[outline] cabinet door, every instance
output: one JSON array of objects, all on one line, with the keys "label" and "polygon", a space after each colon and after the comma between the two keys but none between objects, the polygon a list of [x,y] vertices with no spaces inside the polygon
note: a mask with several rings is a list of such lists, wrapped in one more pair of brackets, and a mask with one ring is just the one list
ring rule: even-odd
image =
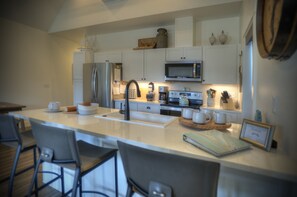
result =
[{"label": "cabinet door", "polygon": [[145,50],[144,53],[144,80],[149,81],[160,82],[164,82],[165,72],[165,49],[152,49],[150,50]]},{"label": "cabinet door", "polygon": [[203,47],[203,83],[206,84],[236,84],[237,82],[237,58],[238,54],[237,49],[237,45],[223,45],[221,46],[207,46]]},{"label": "cabinet door", "polygon": [[121,63],[122,61],[122,55],[120,51],[113,51],[111,52],[100,52],[94,53],[94,62],[97,63],[108,61],[114,63]]},{"label": "cabinet door", "polygon": [[185,56],[184,60],[191,61],[198,61],[202,60],[202,47],[198,46],[199,47],[185,47],[184,50],[184,58]]},{"label": "cabinet door", "polygon": [[[124,111],[125,107],[125,101],[115,101],[115,109],[120,109],[121,108],[121,104],[122,104],[122,108]],[[135,111],[137,111],[137,103],[133,102],[129,102],[129,106],[130,110]]]},{"label": "cabinet door", "polygon": [[143,50],[128,50],[122,52],[123,74],[123,80],[128,81],[132,79],[138,80],[143,80]]},{"label": "cabinet door", "polygon": [[76,51],[78,52],[74,52],[73,57],[73,78],[74,80],[78,79],[82,79],[83,77],[83,64],[86,63],[92,63],[93,61],[93,52],[89,51]]},{"label": "cabinet door", "polygon": [[73,103],[73,105],[77,105],[78,103],[82,103],[83,101],[83,81],[81,80],[73,80],[73,93],[74,95],[73,100],[74,98]]},{"label": "cabinet door", "polygon": [[143,112],[155,113],[160,114],[160,105],[154,104],[138,103],[138,107],[137,110]]},{"label": "cabinet door", "polygon": [[183,56],[184,52],[183,54],[184,49],[182,47],[178,47],[176,48],[166,48],[166,61],[180,61],[184,59],[184,54]]},{"label": "cabinet door", "polygon": [[85,54],[82,52],[75,52],[73,55],[73,79],[77,80],[78,79],[82,80],[83,76],[83,63],[85,63]]}]

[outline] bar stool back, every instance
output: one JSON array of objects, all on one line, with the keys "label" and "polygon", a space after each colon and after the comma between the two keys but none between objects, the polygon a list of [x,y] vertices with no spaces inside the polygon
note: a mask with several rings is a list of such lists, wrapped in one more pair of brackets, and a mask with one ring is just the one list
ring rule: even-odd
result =
[{"label": "bar stool back", "polygon": [[131,145],[118,141],[118,146],[122,159],[128,185],[126,197],[131,197],[135,191],[145,196],[154,197],[199,197],[211,197],[216,196],[217,190],[218,179],[220,168],[220,164],[218,163],[206,161],[165,153],[149,150]]},{"label": "bar stool back", "polygon": [[113,149],[100,147],[89,144],[81,140],[77,142],[74,131],[50,126],[35,120],[30,120],[32,128],[33,134],[37,142],[37,146],[40,150],[40,154],[31,184],[29,189],[28,196],[30,196],[33,185],[34,180],[37,174],[37,169],[41,162],[47,162],[59,165],[63,168],[71,169],[75,171],[73,185],[72,189],[62,195],[66,195],[72,192],[72,196],[76,196],[77,188],[78,186],[80,189],[80,197],[82,193],[95,193],[108,196],[98,191],[82,191],[82,178],[83,176],[108,160],[114,157],[115,165],[115,189],[116,197],[118,192],[117,183],[117,149]]},{"label": "bar stool back", "polygon": [[[12,147],[16,149],[16,151],[13,163],[11,170],[10,177],[8,177],[0,181],[1,183],[8,180],[9,178],[8,195],[8,196],[12,196],[14,180],[15,176],[16,176],[31,169],[35,167],[36,163],[36,145],[34,137],[33,139],[32,131],[28,130],[24,132],[20,132],[18,127],[17,125],[18,121],[12,116],[7,114],[0,114],[0,143],[6,146]],[[32,150],[33,152],[33,164],[27,168],[23,169],[16,173],[16,171],[19,159],[21,153],[28,151],[28,150]]]}]

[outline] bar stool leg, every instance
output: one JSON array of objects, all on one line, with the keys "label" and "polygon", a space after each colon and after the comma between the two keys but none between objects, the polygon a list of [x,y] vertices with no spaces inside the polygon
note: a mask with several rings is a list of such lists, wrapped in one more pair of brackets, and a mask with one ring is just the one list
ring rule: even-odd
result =
[{"label": "bar stool leg", "polygon": [[[36,157],[37,159],[36,154],[36,148],[33,148],[33,158],[34,162],[33,160],[34,164],[34,171],[37,165],[36,160],[37,162]],[[38,197],[38,175],[35,180],[35,185],[34,183],[35,187],[35,196]]]},{"label": "bar stool leg", "polygon": [[63,197],[65,193],[64,178],[64,168],[62,167],[60,167],[61,182],[61,184],[62,195]]},{"label": "bar stool leg", "polygon": [[9,183],[8,192],[8,196],[11,197],[12,195],[14,180],[16,170],[20,154],[21,150],[21,145],[18,145],[17,149],[16,150],[15,158],[13,164],[10,175]]},{"label": "bar stool leg", "polygon": [[[41,158],[40,158],[37,163],[36,168],[35,166],[34,172],[30,185],[27,196],[31,196],[33,184],[35,183],[37,176],[39,167],[41,162]],[[35,188],[35,192],[39,193],[38,192],[38,188]]]},{"label": "bar stool leg", "polygon": [[78,183],[79,185],[80,173],[80,168],[76,168],[75,171],[75,173],[73,183],[72,195],[70,196],[75,197],[76,197],[77,189]]},{"label": "bar stool leg", "polygon": [[115,172],[115,196],[118,197],[118,177],[117,162],[117,154],[116,152],[114,158]]}]

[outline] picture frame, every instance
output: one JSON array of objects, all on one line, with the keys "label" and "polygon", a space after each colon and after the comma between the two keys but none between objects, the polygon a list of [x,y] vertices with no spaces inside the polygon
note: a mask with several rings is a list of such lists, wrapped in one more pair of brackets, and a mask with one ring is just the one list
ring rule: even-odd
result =
[{"label": "picture frame", "polygon": [[257,122],[252,120],[244,119],[243,121],[239,138],[254,145],[267,151],[270,151],[273,139],[274,132],[275,128],[274,126],[266,123]]}]

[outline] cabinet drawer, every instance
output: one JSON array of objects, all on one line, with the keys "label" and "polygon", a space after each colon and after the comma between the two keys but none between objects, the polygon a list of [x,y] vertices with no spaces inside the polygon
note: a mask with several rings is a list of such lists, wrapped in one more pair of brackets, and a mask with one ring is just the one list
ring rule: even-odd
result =
[{"label": "cabinet drawer", "polygon": [[158,105],[148,104],[144,104],[138,103],[138,111],[153,113],[158,113],[159,115],[160,111],[160,106]]},{"label": "cabinet drawer", "polygon": [[[125,102],[123,101],[115,101],[115,107],[116,109],[120,109],[121,107],[121,103],[122,105],[122,109],[125,109]],[[137,103],[131,102],[129,102],[129,106],[130,110],[135,111],[137,111]]]}]

